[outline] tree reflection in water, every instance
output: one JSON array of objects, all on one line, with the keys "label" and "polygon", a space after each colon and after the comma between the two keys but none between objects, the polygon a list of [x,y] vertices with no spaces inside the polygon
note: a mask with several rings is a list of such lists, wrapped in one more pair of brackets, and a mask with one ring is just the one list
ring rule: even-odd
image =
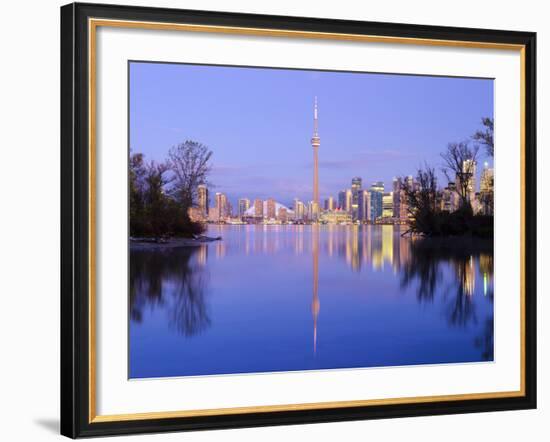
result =
[{"label": "tree reflection in water", "polygon": [[317,276],[322,274],[323,267],[330,269],[330,260],[343,261],[355,273],[366,272],[368,278],[386,281],[395,280],[400,283],[402,292],[413,291],[419,303],[433,303],[441,308],[449,328],[464,328],[479,322],[471,336],[471,345],[478,349],[483,360],[493,360],[493,313],[485,301],[493,303],[493,241],[474,239],[413,239],[401,236],[401,229],[397,226],[245,226],[230,226],[210,233],[222,236],[228,240],[195,248],[133,250],[130,256],[130,314],[133,322],[146,322],[146,314],[156,309],[167,313],[167,323],[181,335],[194,336],[211,327],[211,318],[205,294],[209,291],[209,274],[207,270],[207,258],[215,258],[216,263],[229,258],[234,259],[251,254],[260,255],[278,255],[290,251],[313,265],[313,278],[306,292],[313,293],[310,313],[313,317],[313,347],[316,354],[321,292],[326,286],[318,285]]},{"label": "tree reflection in water", "polygon": [[204,267],[206,261],[207,245],[197,247],[187,247],[168,249],[134,250],[130,252],[130,318],[137,323],[142,322],[145,308],[162,308],[167,311],[170,324],[180,333],[186,336],[193,336],[208,328],[211,322],[205,297],[208,275]]},{"label": "tree reflection in water", "polygon": [[[477,323],[478,319],[473,298],[476,276],[476,262],[479,262],[479,272],[483,275],[484,287],[484,294],[493,303],[494,292],[488,289],[488,281],[492,281],[493,273],[493,241],[469,238],[447,238],[445,239],[419,239],[411,241],[409,258],[402,268],[401,286],[406,288],[418,280],[417,295],[419,302],[432,301],[438,293],[450,299],[444,310],[448,323],[452,326],[464,327],[471,323]],[[485,319],[482,335],[475,338],[475,345],[481,349],[483,360],[493,360],[494,321],[492,315]],[[445,283],[444,272],[450,270],[455,276],[452,281]]]}]

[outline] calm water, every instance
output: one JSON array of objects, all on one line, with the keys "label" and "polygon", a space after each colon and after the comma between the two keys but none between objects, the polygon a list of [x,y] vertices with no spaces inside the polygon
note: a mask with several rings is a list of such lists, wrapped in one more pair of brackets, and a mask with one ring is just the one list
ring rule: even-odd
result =
[{"label": "calm water", "polygon": [[493,360],[493,264],[491,244],[480,241],[426,241],[401,237],[398,226],[251,226],[210,226],[208,235],[222,235],[224,240],[191,248],[130,252],[130,345],[129,366],[130,378],[218,374],[484,361]]}]

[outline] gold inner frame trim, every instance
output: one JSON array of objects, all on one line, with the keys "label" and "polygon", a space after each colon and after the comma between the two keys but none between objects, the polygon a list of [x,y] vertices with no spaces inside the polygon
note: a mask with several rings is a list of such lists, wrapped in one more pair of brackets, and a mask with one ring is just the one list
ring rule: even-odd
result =
[{"label": "gold inner frame trim", "polygon": [[[525,396],[525,254],[525,130],[526,89],[525,78],[525,46],[520,44],[505,44],[499,43],[384,36],[256,28],[133,21],[89,18],[88,22],[89,50],[88,58],[89,128],[89,258],[89,402],[89,423],[226,415],[266,412],[317,410],[332,408],[340,408],[468,400],[476,400],[520,397]],[[102,415],[96,415],[96,222],[96,40],[97,30],[99,26],[108,27],[243,35],[298,38],[397,44],[519,51],[520,57],[520,193],[521,203],[520,251],[520,390],[514,391],[425,396],[293,404],[253,406],[229,408],[188,410]]]}]

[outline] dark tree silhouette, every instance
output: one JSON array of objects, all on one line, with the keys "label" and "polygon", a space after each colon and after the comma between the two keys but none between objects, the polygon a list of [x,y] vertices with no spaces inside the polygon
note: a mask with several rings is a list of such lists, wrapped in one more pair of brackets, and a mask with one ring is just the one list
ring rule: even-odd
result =
[{"label": "dark tree silhouette", "polygon": [[449,143],[445,152],[441,154],[444,164],[442,169],[448,181],[456,181],[456,190],[460,197],[461,205],[462,208],[471,211],[470,196],[473,178],[479,150],[479,145],[471,146],[468,141],[453,143]]},{"label": "dark tree silhouette", "polygon": [[434,225],[437,211],[437,202],[438,198],[437,181],[435,173],[435,169],[426,164],[423,168],[419,168],[416,175],[416,179],[412,181],[405,178],[401,179],[401,187],[404,193],[411,220],[409,230],[405,233],[413,233],[429,235],[435,232]]},{"label": "dark tree silhouette", "polygon": [[472,139],[478,142],[485,147],[487,155],[494,158],[494,122],[493,118],[483,117],[482,122],[483,129],[476,131],[472,137]]},{"label": "dark tree silhouette", "polygon": [[[187,142],[188,146],[177,151],[181,154],[178,167],[174,166],[178,156],[174,150],[169,161],[158,163],[153,161],[146,162],[142,153],[131,154],[129,161],[130,220],[130,236],[142,238],[163,238],[177,236],[190,236],[204,231],[204,225],[191,221],[188,210],[192,203],[192,194],[197,190],[184,190],[183,182],[188,174],[191,178],[187,179],[189,187],[196,182],[205,182],[206,175],[209,170],[207,163],[211,153],[199,160],[205,147],[196,142]],[[199,152],[193,156],[192,151]]]},{"label": "dark tree silhouette", "polygon": [[168,155],[168,160],[171,170],[174,174],[175,179],[170,192],[183,207],[187,208],[191,207],[196,201],[198,186],[207,182],[207,176],[211,169],[210,161],[212,154],[208,147],[198,142],[188,140],[171,148]]}]

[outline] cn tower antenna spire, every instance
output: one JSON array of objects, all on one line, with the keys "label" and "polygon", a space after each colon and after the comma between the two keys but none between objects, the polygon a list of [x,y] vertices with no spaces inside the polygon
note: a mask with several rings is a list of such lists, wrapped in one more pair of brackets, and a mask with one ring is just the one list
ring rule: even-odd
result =
[{"label": "cn tower antenna spire", "polygon": [[317,96],[315,96],[314,105],[314,136],[318,136],[318,111]]},{"label": "cn tower antenna spire", "polygon": [[318,166],[318,151],[320,144],[320,138],[318,132],[318,107],[317,98],[315,95],[314,106],[314,122],[313,135],[311,140],[311,144],[313,149],[313,192],[313,220],[318,222],[319,210],[319,189]]}]

